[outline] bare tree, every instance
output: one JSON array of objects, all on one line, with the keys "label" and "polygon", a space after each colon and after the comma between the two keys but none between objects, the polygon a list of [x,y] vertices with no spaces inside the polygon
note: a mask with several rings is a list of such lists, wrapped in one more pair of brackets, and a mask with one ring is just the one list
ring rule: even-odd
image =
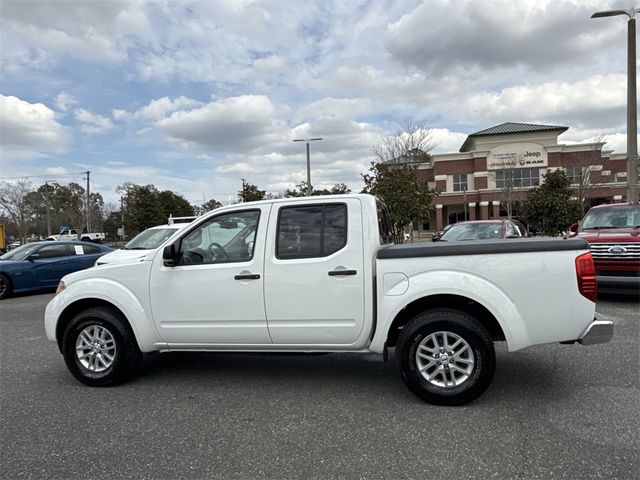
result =
[{"label": "bare tree", "polygon": [[576,152],[566,161],[562,165],[565,169],[581,205],[583,214],[587,209],[586,201],[589,193],[597,183],[594,173],[596,166],[602,165],[601,158],[602,147],[606,143],[604,134],[599,134],[594,137],[592,148],[587,152]]},{"label": "bare tree", "polygon": [[398,243],[403,243],[405,228],[409,229],[412,222],[419,223],[428,217],[433,199],[438,192],[419,179],[417,173],[417,163],[428,162],[430,158],[429,151],[434,148],[431,132],[424,121],[405,121],[400,131],[393,135],[385,137],[371,149],[379,160],[372,163],[368,173],[362,175],[365,185],[363,192],[382,196],[389,209],[394,231],[394,240]]},{"label": "bare tree", "polygon": [[507,213],[507,218],[511,220],[513,212],[513,207],[518,195],[516,188],[521,186],[521,178],[516,167],[522,159],[521,153],[513,162],[503,162],[501,166],[490,174],[493,178],[499,193],[498,197],[501,205]]},{"label": "bare tree", "polygon": [[394,163],[403,164],[425,162],[429,161],[429,153],[436,145],[433,141],[431,128],[427,124],[426,120],[406,120],[395,134],[383,138],[380,143],[371,149],[378,159],[378,163]]},{"label": "bare tree", "polygon": [[27,180],[19,180],[15,182],[4,182],[0,183],[0,207],[4,210],[15,226],[22,243],[25,243],[30,221],[30,205],[27,199],[28,194],[33,191],[32,184]]}]

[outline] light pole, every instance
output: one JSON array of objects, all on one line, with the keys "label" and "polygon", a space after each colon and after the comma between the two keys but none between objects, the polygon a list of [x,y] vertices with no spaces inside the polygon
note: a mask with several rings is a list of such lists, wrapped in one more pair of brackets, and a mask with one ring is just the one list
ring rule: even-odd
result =
[{"label": "light pole", "polygon": [[306,149],[307,171],[307,189],[306,196],[311,196],[311,185],[310,162],[310,150],[309,143],[313,141],[320,141],[324,139],[321,137],[317,137],[319,138],[294,139],[293,142],[306,142]]},{"label": "light pole", "polygon": [[629,16],[628,25],[627,78],[627,153],[628,157],[627,164],[627,201],[630,202],[638,201],[638,164],[637,141],[637,112],[636,89],[636,39],[635,14],[640,12],[639,8],[632,8],[628,10],[614,10],[597,12],[592,15],[591,18],[607,17],[621,15],[625,15]]}]

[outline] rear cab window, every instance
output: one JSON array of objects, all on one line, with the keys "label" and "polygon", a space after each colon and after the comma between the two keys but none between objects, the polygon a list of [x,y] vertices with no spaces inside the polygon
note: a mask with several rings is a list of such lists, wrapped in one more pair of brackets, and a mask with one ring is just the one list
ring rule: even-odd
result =
[{"label": "rear cab window", "polygon": [[325,204],[284,207],[280,209],[277,228],[276,249],[276,258],[285,260],[305,258],[326,257],[344,248],[347,242],[347,205],[343,203],[337,204]]}]

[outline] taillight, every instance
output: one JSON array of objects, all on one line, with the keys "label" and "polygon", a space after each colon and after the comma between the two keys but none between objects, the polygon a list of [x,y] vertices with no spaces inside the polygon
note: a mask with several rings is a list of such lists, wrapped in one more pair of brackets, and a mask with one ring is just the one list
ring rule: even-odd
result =
[{"label": "taillight", "polygon": [[575,260],[577,278],[579,291],[583,296],[596,303],[597,296],[596,273],[594,264],[592,254],[589,252],[578,256]]}]

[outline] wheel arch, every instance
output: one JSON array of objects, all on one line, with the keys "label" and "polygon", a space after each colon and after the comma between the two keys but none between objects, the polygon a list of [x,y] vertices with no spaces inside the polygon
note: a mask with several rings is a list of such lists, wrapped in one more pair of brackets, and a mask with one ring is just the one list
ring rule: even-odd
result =
[{"label": "wheel arch", "polygon": [[494,341],[505,341],[506,337],[502,327],[494,315],[485,306],[478,302],[465,296],[452,294],[435,294],[416,299],[400,310],[394,318],[388,330],[386,341],[387,347],[391,347],[396,346],[398,338],[403,327],[413,318],[418,314],[422,312],[445,309],[452,310],[457,310],[473,317],[486,329],[490,337]]},{"label": "wheel arch", "polygon": [[96,298],[85,298],[76,301],[68,305],[60,314],[56,326],[56,341],[62,354],[62,341],[65,330],[74,317],[83,311],[92,308],[100,307],[109,309],[116,313],[123,321],[125,325],[130,331],[131,335],[135,338],[138,345],[140,348],[140,343],[130,322],[122,310],[112,303],[102,299]]}]

